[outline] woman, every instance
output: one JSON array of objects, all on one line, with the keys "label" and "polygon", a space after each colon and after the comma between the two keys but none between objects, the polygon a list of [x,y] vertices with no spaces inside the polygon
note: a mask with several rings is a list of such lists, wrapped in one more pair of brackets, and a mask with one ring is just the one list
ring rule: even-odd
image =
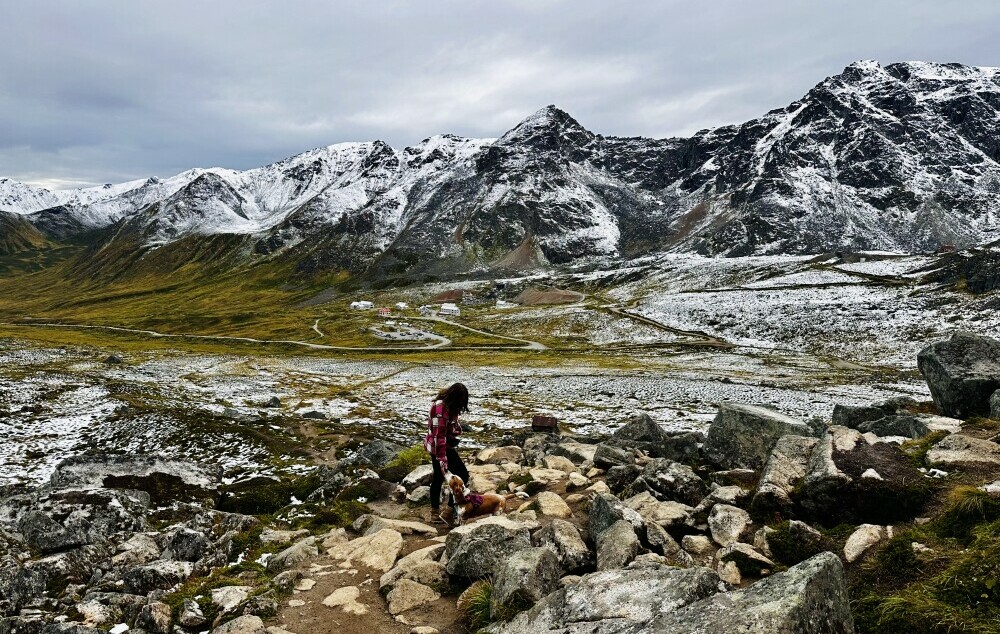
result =
[{"label": "woman", "polygon": [[[468,391],[465,385],[458,382],[439,393],[432,405],[428,422],[428,432],[423,445],[431,456],[433,465],[433,477],[430,487],[430,497],[432,509],[432,517],[437,516],[445,523],[450,525],[450,521],[440,513],[440,505],[441,491],[446,472],[459,476],[468,484],[469,473],[457,451],[462,428],[458,420],[460,414],[468,411]],[[454,499],[451,504],[454,517]]]}]

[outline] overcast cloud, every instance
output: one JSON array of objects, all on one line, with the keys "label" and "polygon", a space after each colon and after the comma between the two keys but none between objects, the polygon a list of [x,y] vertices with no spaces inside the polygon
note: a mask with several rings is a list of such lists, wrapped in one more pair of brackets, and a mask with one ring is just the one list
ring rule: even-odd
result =
[{"label": "overcast cloud", "polygon": [[36,0],[7,3],[0,25],[0,175],[51,187],[69,187],[173,174],[192,167],[219,166],[244,169],[336,142],[382,139],[399,148],[438,133],[496,137],[539,108],[554,102],[596,133],[658,137],[689,134],[701,128],[743,121],[784,105],[856,59],[950,61],[989,66],[1000,65],[1000,3],[995,0],[754,0],[660,1],[562,0],[230,1]]}]

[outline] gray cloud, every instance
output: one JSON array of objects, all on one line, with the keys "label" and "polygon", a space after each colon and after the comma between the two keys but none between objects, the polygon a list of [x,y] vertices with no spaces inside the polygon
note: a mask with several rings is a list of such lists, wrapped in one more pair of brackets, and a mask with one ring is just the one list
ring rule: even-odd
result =
[{"label": "gray cloud", "polygon": [[399,147],[440,132],[496,137],[538,108],[555,102],[591,129],[604,134],[662,136],[689,134],[701,128],[746,120],[798,98],[816,83],[857,59],[954,61],[979,65],[1000,65],[1000,5],[993,0],[842,0],[835,2],[716,0],[712,2],[572,0],[516,0],[485,2],[464,0],[294,1],[235,0],[154,2],[52,0],[9,6],[0,31],[0,176],[62,187],[172,174],[196,166],[252,167],[314,147],[342,141],[381,139]]}]

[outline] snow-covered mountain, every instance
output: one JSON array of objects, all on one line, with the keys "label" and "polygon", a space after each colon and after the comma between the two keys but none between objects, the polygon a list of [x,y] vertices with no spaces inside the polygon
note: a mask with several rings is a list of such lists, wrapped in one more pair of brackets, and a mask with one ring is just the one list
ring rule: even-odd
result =
[{"label": "snow-covered mountain", "polygon": [[241,172],[217,168],[192,170],[167,179],[151,179],[68,192],[51,192],[0,179],[0,209],[25,214],[46,236],[58,238],[112,226],[98,238],[115,244],[114,252],[162,250],[183,239],[238,233],[245,258],[290,257],[304,271],[344,269],[388,276],[417,272],[448,273],[487,268],[520,268],[594,257],[630,256],[661,250],[730,255],[822,252],[836,250],[927,251],[946,243],[968,247],[1000,239],[1000,70],[951,64],[858,62],[817,85],[798,101],[746,123],[702,131],[687,139],[608,138],[591,132],[553,105],[537,112],[497,139],[467,139],[444,134],[398,151],[381,142],[339,144],[310,151],[271,165]]}]

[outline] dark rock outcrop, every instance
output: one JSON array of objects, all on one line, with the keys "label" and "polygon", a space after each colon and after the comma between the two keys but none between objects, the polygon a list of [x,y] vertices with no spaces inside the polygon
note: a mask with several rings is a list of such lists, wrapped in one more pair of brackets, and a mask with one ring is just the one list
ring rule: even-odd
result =
[{"label": "dark rock outcrop", "polygon": [[984,336],[961,332],[953,335],[950,339],[929,345],[918,353],[918,367],[926,379],[935,403],[944,415],[964,419],[976,416],[990,416],[990,396],[1000,388],[1000,341]]},{"label": "dark rock outcrop", "polygon": [[724,469],[741,468],[759,469],[763,467],[778,439],[785,435],[812,436],[814,431],[803,422],[762,407],[732,403],[723,403],[711,425],[703,449],[706,457]]}]

